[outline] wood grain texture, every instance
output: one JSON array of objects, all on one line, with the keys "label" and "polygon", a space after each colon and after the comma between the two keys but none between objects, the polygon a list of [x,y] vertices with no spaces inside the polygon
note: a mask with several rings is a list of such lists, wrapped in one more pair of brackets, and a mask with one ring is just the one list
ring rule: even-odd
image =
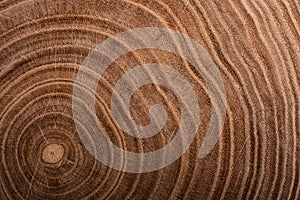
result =
[{"label": "wood grain texture", "polygon": [[[0,139],[1,143],[0,182],[0,199],[198,199],[300,199],[300,24],[300,3],[296,0],[213,1],[173,0],[100,0],[96,1],[30,0],[5,0],[0,2]],[[189,150],[179,159],[169,166],[154,172],[139,174],[121,172],[110,168],[93,158],[85,148],[77,134],[72,115],[72,88],[79,66],[91,50],[103,40],[117,33],[139,27],[163,27],[179,31],[194,39],[207,50],[220,70],[225,86],[228,104],[227,113],[223,132],[217,144],[208,156],[201,159],[197,156],[209,123],[211,106],[209,93],[203,79],[185,59],[162,50],[146,49],[131,52],[117,59],[105,73],[98,86],[97,93],[101,98],[97,100],[97,114],[99,122],[112,142],[126,150],[136,152],[148,152],[162,147],[171,140],[180,120],[179,115],[178,103],[173,93],[158,85],[146,85],[135,92],[130,103],[131,114],[138,124],[146,126],[149,122],[148,112],[151,105],[158,103],[164,105],[168,115],[166,125],[160,133],[148,139],[137,139],[120,131],[112,121],[110,108],[112,91],[117,81],[129,70],[140,64],[153,63],[160,63],[168,65],[180,72],[190,83],[197,94],[201,115],[201,125]]]}]

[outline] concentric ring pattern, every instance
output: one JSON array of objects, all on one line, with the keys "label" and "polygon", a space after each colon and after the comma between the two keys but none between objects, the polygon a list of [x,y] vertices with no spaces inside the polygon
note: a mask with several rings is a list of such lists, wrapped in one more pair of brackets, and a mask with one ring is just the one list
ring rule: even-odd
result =
[{"label": "concentric ring pattern", "polygon": [[[8,0],[0,2],[0,140],[1,144],[0,177],[0,199],[299,199],[300,195],[300,53],[300,4],[296,1],[216,1],[164,0],[143,1],[127,0],[69,1],[55,0],[29,0],[23,1]],[[161,27],[181,32],[198,42],[211,56],[220,71],[225,87],[227,99],[227,113],[222,134],[213,150],[204,158],[198,158],[199,151],[209,125],[211,105],[210,94],[204,79],[186,59],[166,51],[155,49],[141,49],[124,54],[112,63],[100,79],[96,90],[95,101],[97,116],[100,125],[111,142],[124,150],[132,152],[149,152],[162,148],[174,138],[181,120],[179,104],[174,93],[161,85],[153,84],[144,85],[134,92],[130,100],[130,113],[136,124],[145,126],[150,123],[149,110],[152,105],[159,104],[165,108],[167,117],[165,125],[158,134],[147,138],[136,138],[123,132],[112,119],[111,100],[114,87],[124,74],[139,65],[154,63],[170,66],[186,78],[196,94],[201,114],[199,127],[196,136],[189,149],[172,164],[159,170],[147,173],[127,173],[110,168],[100,162],[91,155],[82,143],[75,126],[72,111],[72,95],[74,82],[80,65],[95,46],[113,35],[131,29],[144,27]],[[81,86],[84,91],[90,90]]]}]

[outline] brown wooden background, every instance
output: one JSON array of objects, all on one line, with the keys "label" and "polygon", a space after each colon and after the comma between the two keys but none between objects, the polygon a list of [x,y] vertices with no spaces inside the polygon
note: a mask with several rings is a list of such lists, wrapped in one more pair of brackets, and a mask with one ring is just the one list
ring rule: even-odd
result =
[{"label": "brown wooden background", "polygon": [[[300,2],[296,0],[277,1],[273,0],[212,1],[170,0],[137,1],[133,0],[66,1],[60,0],[29,0],[23,1],[5,0],[0,2],[0,131],[1,151],[0,174],[1,182],[0,199],[198,199],[300,199],[300,108]],[[131,105],[132,114],[139,125],[150,123],[147,114],[151,104],[158,103],[164,104],[169,115],[167,123],[162,132],[150,139],[138,140],[123,133],[108,122],[109,113],[102,108],[110,106],[111,93],[114,85],[121,76],[136,65],[150,62],[167,64],[182,73],[195,89],[201,110],[201,123],[196,138],[188,151],[179,159],[171,165],[155,172],[139,174],[124,173],[105,166],[93,158],[83,146],[76,132],[72,116],[72,86],[79,66],[91,50],[103,40],[115,34],[132,28],[153,26],[169,28],[180,31],[199,42],[209,53],[220,70],[225,84],[228,106],[224,129],[221,137],[218,143],[209,155],[202,159],[197,157],[210,117],[211,104],[207,88],[202,78],[192,67],[177,56],[163,51],[146,49],[128,53],[117,60],[105,73],[104,82],[100,82],[97,91],[103,99],[97,105],[98,116],[107,134],[114,143],[127,150],[137,152],[157,149],[167,144],[178,125],[178,103],[172,93],[159,86],[147,85],[136,91],[132,98]],[[57,163],[45,162],[42,155],[48,144],[59,144],[64,147],[63,158]]]}]

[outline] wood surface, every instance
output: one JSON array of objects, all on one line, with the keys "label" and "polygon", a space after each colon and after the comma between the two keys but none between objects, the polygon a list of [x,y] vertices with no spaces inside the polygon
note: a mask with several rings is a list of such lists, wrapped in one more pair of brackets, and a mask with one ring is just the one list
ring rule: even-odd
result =
[{"label": "wood surface", "polygon": [[[62,0],[1,0],[0,5],[0,139],[1,145],[0,178],[0,199],[137,199],[300,199],[300,18],[300,2],[296,0],[244,0],[238,1],[198,0],[100,0],[96,1]],[[132,97],[130,105],[131,114],[138,125],[147,125],[150,121],[148,115],[150,106],[157,103],[164,105],[168,115],[166,124],[161,132],[151,138],[137,139],[123,132],[112,123],[110,107],[112,90],[119,79],[129,70],[140,64],[159,63],[168,65],[182,74],[190,82],[198,98],[201,115],[201,122],[195,138],[188,151],[172,164],[162,169],[147,173],[129,173],[116,170],[106,166],[94,158],[86,149],[79,137],[75,127],[72,112],[72,94],[73,84],[80,65],[94,47],[105,39],[123,31],[143,27],[161,27],[179,31],[197,41],[210,55],[220,71],[225,86],[227,101],[226,117],[223,130],[218,142],[206,157],[199,159],[198,154],[209,123],[211,106],[210,97],[207,87],[203,79],[185,59],[168,52],[155,49],[143,49],[127,53],[116,60],[105,73],[98,85],[97,92],[101,98],[96,101],[97,114],[99,122],[112,142],[125,150],[135,152],[147,152],[164,147],[172,138],[180,120],[178,103],[173,93],[162,86],[151,84],[139,88]]]}]

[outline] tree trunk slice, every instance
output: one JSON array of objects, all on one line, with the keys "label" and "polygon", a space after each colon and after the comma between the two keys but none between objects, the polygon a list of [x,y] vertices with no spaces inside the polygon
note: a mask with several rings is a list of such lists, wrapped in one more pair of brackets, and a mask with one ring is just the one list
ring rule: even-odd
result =
[{"label": "tree trunk slice", "polygon": [[[110,0],[87,1],[37,0],[18,1],[14,0],[5,0],[0,2],[0,139],[1,143],[0,182],[0,199],[195,199],[300,199],[300,56],[300,3],[292,0],[280,1],[226,1],[156,0],[152,1]],[[160,85],[148,84],[135,91],[130,102],[130,109],[133,119],[140,125],[147,125],[150,121],[148,114],[151,106],[157,103],[163,105],[167,112],[167,121],[161,132],[150,138],[138,139],[121,131],[111,119],[111,96],[115,84],[128,71],[138,65],[150,63],[161,63],[169,66],[181,73],[192,86],[198,98],[201,116],[201,122],[195,138],[188,151],[172,164],[162,169],[147,173],[129,173],[116,170],[104,165],[93,157],[84,146],[75,127],[72,111],[72,98],[73,86],[79,67],[92,49],[107,38],[127,30],[142,27],[156,27],[167,28],[178,31],[194,39],[209,53],[220,71],[225,85],[227,100],[227,112],[222,134],[212,151],[206,157],[199,159],[198,154],[209,124],[211,107],[210,96],[204,80],[184,58],[165,51],[154,49],[143,49],[130,52],[120,57],[106,70],[97,87],[96,110],[100,125],[113,143],[124,150],[138,153],[154,151],[161,148],[173,139],[180,122],[180,111],[178,102],[173,93]]]}]

